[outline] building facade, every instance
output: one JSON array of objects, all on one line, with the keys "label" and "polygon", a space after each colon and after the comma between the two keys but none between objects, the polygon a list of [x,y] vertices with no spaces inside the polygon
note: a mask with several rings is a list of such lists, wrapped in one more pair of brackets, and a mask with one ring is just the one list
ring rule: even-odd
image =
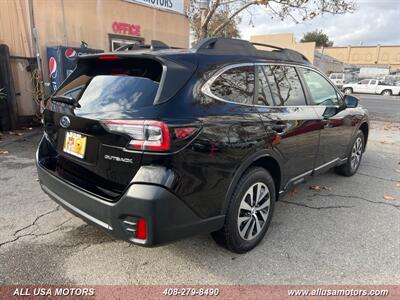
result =
[{"label": "building facade", "polygon": [[347,64],[354,65],[360,67],[367,67],[388,68],[392,71],[400,70],[400,45],[385,46],[377,45],[375,46],[358,46],[336,47],[321,48],[320,51],[324,53],[334,57],[339,60]]},{"label": "building facade", "polygon": [[380,45],[374,46],[358,46],[336,47],[316,48],[315,42],[297,43],[293,33],[284,33],[282,34],[260,35],[250,37],[250,41],[255,42],[269,44],[298,51],[307,57],[309,61],[322,69],[327,73],[332,72],[339,72],[343,71],[343,66],[345,65],[361,69],[385,69],[387,73],[400,70],[400,45],[384,46]]},{"label": "building facade", "polygon": [[[333,57],[328,54],[319,52],[316,48],[316,42],[296,42],[295,38],[293,33],[281,33],[283,34],[259,35],[250,37],[251,42],[263,43],[284,48],[292,49],[297,51],[304,55],[309,61],[320,69],[327,74],[334,72],[342,72],[344,67],[344,63],[340,61]],[[261,49],[263,47],[258,47]]]},{"label": "building facade", "polygon": [[[107,51],[112,51],[122,45],[133,43],[148,43],[152,40],[159,40],[173,47],[189,47],[189,22],[185,13],[189,0],[27,0],[2,0],[0,4],[0,44],[6,44],[10,50],[12,70],[17,101],[18,115],[22,116],[36,114],[37,106],[32,100],[32,95],[35,91],[35,86],[32,86],[32,75],[29,66],[39,60],[44,81],[48,81],[49,74],[46,50],[48,46],[57,46],[78,47],[84,42],[91,48]],[[36,59],[38,54],[40,60]]]},{"label": "building facade", "polygon": [[314,62],[314,52],[316,47],[315,42],[297,43],[293,33],[284,33],[280,34],[276,34],[262,35],[251,36],[249,41],[254,42],[268,44],[279,47],[292,49],[297,51],[301,53],[312,63]]}]

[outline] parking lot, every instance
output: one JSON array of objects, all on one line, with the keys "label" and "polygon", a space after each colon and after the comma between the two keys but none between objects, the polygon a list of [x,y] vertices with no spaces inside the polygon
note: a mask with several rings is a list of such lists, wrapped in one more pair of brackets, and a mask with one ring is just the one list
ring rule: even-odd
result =
[{"label": "parking lot", "polygon": [[370,114],[370,118],[377,121],[400,122],[400,96],[387,96],[364,94],[355,94],[355,96],[359,98],[362,105],[368,109]]},{"label": "parking lot", "polygon": [[[143,248],[113,239],[103,232],[85,223],[64,210],[46,196],[39,187],[33,157],[40,135],[34,131],[12,140],[6,134],[0,142],[0,148],[9,152],[0,155],[1,208],[0,213],[0,284],[69,284],[284,284],[400,284],[400,130],[399,109],[388,113],[395,119],[386,119],[378,109],[369,107],[373,120],[368,147],[358,173],[350,178],[338,176],[332,171],[300,185],[277,203],[271,226],[261,245],[245,255],[234,254],[216,245],[210,236],[198,236],[161,247],[153,248]],[[361,100],[362,105],[375,107],[373,100]],[[397,109],[400,103],[379,99]]]}]

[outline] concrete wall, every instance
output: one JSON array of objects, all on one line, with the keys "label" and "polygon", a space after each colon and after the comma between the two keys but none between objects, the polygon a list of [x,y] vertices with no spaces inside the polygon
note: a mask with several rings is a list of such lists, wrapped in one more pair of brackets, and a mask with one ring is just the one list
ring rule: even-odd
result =
[{"label": "concrete wall", "polygon": [[330,56],[321,53],[317,51],[315,53],[314,61],[314,65],[317,67],[326,74],[328,75],[331,73],[343,72],[344,68],[344,63],[335,59]]},{"label": "concrete wall", "polygon": [[9,1],[0,1],[0,43],[4,43],[8,45],[11,55],[26,56],[32,56],[31,34],[28,4],[28,0],[17,0]]},{"label": "concrete wall", "polygon": [[[12,1],[0,1],[0,44],[3,43],[9,46],[11,56],[32,57],[33,55],[29,9],[29,2],[26,0],[14,0]],[[13,76],[16,99],[17,113],[19,116],[34,115],[37,110],[37,106],[32,99],[33,86],[32,85],[31,74],[25,70],[29,64],[26,59],[17,59],[11,58],[10,63]]]},{"label": "concrete wall", "polygon": [[337,47],[321,48],[320,51],[336,58],[348,64],[360,65],[369,66],[389,66],[392,71],[400,68],[400,46],[359,46]]},{"label": "concrete wall", "polygon": [[[285,33],[281,34],[261,35],[251,36],[249,41],[254,42],[263,43],[272,45],[284,48],[287,48],[295,50],[301,53],[313,64],[314,61],[315,42],[299,43],[296,42],[293,33]],[[257,47],[261,49],[263,47]]]}]

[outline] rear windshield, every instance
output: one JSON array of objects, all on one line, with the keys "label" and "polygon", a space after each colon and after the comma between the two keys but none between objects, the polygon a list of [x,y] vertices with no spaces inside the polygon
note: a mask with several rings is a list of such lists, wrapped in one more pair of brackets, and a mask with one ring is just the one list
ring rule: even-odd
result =
[{"label": "rear windshield", "polygon": [[75,113],[80,114],[88,114],[96,112],[126,111],[153,105],[159,86],[162,70],[161,64],[155,61],[146,59],[145,60],[133,62],[122,59],[122,62],[105,62],[97,61],[93,63],[80,66],[81,70],[75,72],[68,78],[66,84],[55,94],[72,97],[78,101],[81,107],[75,109]]}]

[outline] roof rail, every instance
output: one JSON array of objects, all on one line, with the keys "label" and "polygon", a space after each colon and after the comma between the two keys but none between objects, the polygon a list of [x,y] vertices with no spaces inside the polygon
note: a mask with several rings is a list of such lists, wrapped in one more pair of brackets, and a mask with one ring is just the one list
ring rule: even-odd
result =
[{"label": "roof rail", "polygon": [[[207,38],[200,41],[192,48],[197,53],[201,53],[206,54],[208,53],[226,55],[230,55],[253,56],[268,59],[282,59],[288,61],[305,62],[309,63],[308,59],[303,55],[297,51],[267,44],[259,43],[253,43],[246,40],[225,38]],[[254,46],[262,46],[269,47],[275,50],[270,51],[260,50]]]},{"label": "roof rail", "polygon": [[207,38],[200,41],[195,45],[193,49],[194,49],[196,53],[203,53],[212,50],[212,54],[230,54],[237,53],[243,55],[254,55],[258,51],[249,41],[239,39],[221,38],[211,37],[213,38]]},{"label": "roof rail", "polygon": [[124,45],[120,47],[115,50],[116,52],[128,50],[137,50],[148,49],[151,51],[153,51],[165,49],[170,49],[170,47],[166,44],[160,41],[156,40],[151,40],[150,44],[147,45],[143,44],[139,44],[135,43]]},{"label": "roof rail", "polygon": [[275,49],[279,50],[283,50],[285,48],[283,48],[276,46],[268,44],[261,43],[255,42],[250,42],[252,45],[257,46],[262,46]]}]

